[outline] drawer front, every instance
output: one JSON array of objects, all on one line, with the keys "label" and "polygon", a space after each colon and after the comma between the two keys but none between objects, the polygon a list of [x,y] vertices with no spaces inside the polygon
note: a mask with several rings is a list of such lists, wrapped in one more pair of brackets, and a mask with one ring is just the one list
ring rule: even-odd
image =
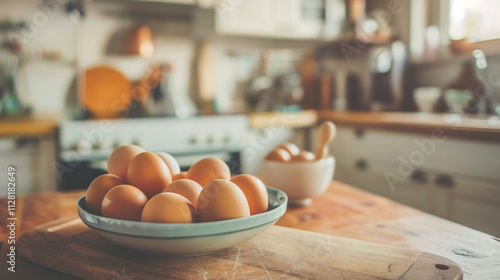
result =
[{"label": "drawer front", "polygon": [[365,158],[390,162],[398,162],[398,166],[408,164],[415,168],[425,168],[447,173],[462,175],[496,181],[500,181],[500,175],[498,163],[500,156],[500,143],[473,141],[447,137],[445,131],[438,139],[437,134],[424,134],[392,132],[373,129],[361,129],[353,127],[339,127],[337,136],[330,146],[333,155],[340,161],[352,158]]}]

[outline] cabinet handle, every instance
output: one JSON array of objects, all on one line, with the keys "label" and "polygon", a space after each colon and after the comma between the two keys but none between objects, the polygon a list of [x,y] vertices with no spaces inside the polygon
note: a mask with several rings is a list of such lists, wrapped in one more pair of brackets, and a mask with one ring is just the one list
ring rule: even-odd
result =
[{"label": "cabinet handle", "polygon": [[357,159],[355,163],[355,167],[359,170],[363,170],[363,171],[367,169],[368,168],[368,164],[366,160],[362,159]]},{"label": "cabinet handle", "polygon": [[416,169],[411,175],[411,180],[415,182],[423,184],[423,183],[427,182],[427,175],[424,171]]},{"label": "cabinet handle", "polygon": [[354,133],[356,137],[360,139],[363,138],[363,137],[365,133],[364,129],[362,128],[358,128],[360,127],[356,128],[355,127]]},{"label": "cabinet handle", "polygon": [[39,138],[31,137],[22,137],[15,140],[16,142],[16,149],[33,148],[38,148],[39,144],[40,144],[40,140]]},{"label": "cabinet handle", "polygon": [[436,176],[435,183],[438,187],[449,189],[453,188],[455,184],[453,179],[451,176],[444,174],[440,174]]}]

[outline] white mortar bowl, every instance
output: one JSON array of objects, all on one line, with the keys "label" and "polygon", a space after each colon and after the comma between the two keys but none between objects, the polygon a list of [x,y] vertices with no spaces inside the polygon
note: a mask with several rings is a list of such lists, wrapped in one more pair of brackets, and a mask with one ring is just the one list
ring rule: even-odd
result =
[{"label": "white mortar bowl", "polygon": [[283,162],[263,160],[260,167],[260,177],[266,185],[279,189],[286,193],[290,205],[307,205],[311,204],[311,198],[322,194],[330,185],[334,175],[335,165],[335,157],[327,158],[315,161],[291,162]]}]

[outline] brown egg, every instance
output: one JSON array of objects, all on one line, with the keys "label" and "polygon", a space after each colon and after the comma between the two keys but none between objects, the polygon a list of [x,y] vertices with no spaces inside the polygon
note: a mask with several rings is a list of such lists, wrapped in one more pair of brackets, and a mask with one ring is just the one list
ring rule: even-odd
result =
[{"label": "brown egg", "polygon": [[179,164],[173,156],[169,154],[164,152],[159,152],[161,153],[157,153],[157,154],[166,164],[172,176],[180,173],[181,172]]},{"label": "brown egg", "polygon": [[169,184],[172,182],[170,171],[164,161],[156,154],[148,152],[143,152],[136,156],[130,163],[127,173],[127,183],[132,185],[138,188],[145,193],[147,197],[150,198],[159,193]]},{"label": "brown egg", "polygon": [[107,163],[108,174],[113,174],[118,176],[124,180],[126,180],[127,173],[128,167],[132,159],[137,155],[145,151],[144,149],[138,146],[134,145],[126,145],[115,148],[109,157]]},{"label": "brown egg", "polygon": [[268,195],[267,190],[263,182],[258,178],[254,176],[247,174],[242,174],[234,177],[230,180],[234,183],[242,190],[248,202],[250,210],[251,215],[262,213],[268,211]]},{"label": "brown egg", "polygon": [[140,221],[142,212],[144,207],[148,201],[147,197],[142,191],[135,187],[130,185],[118,185],[111,189],[104,197],[101,208],[101,213],[103,217],[135,221]]},{"label": "brown egg", "polygon": [[112,174],[103,174],[93,180],[88,189],[86,195],[85,200],[87,208],[89,212],[97,215],[101,215],[101,208],[102,202],[107,192],[117,185],[125,184],[124,180],[117,176]]},{"label": "brown egg", "polygon": [[315,159],[315,155],[313,153],[306,151],[301,151],[298,155],[292,156],[290,160],[292,162],[308,161],[312,161]]},{"label": "brown egg", "polygon": [[185,179],[189,178],[187,176],[187,171],[181,171],[183,172],[178,173],[180,174],[172,175],[172,181],[175,181],[181,179]]},{"label": "brown egg", "polygon": [[184,197],[176,193],[160,193],[151,198],[146,204],[142,213],[141,220],[142,222],[165,223],[191,223],[197,221],[196,212],[192,204]]},{"label": "brown egg", "polygon": [[299,154],[300,150],[295,144],[288,142],[286,142],[278,146],[278,148],[282,148],[288,151],[292,157],[293,156]]},{"label": "brown egg", "polygon": [[268,154],[265,159],[267,160],[274,161],[285,162],[289,161],[291,157],[290,153],[286,150],[282,148],[277,148],[268,153]]},{"label": "brown egg", "polygon": [[212,157],[208,157],[200,160],[190,167],[187,174],[188,178],[197,182],[203,187],[208,183],[216,179],[223,179],[230,180],[231,176],[229,168],[225,162],[217,158]]},{"label": "brown egg", "polygon": [[198,198],[202,188],[198,183],[192,180],[188,179],[180,179],[173,182],[164,188],[162,192],[169,192],[176,193],[181,195],[190,201],[194,208],[196,209],[197,205]]},{"label": "brown egg", "polygon": [[241,189],[231,181],[223,179],[218,179],[210,182],[203,188],[198,199],[198,218],[200,222],[206,222],[224,220],[250,216],[250,212],[249,205],[245,196]]}]

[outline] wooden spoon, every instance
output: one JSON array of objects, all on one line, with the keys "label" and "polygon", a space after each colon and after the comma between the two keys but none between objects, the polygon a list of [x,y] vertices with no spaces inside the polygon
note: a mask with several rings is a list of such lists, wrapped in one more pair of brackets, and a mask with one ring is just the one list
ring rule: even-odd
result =
[{"label": "wooden spoon", "polygon": [[322,159],[327,157],[329,153],[328,145],[331,140],[335,137],[336,133],[336,128],[332,121],[325,121],[320,125],[318,133],[318,146],[315,153],[315,159],[318,160]]}]

